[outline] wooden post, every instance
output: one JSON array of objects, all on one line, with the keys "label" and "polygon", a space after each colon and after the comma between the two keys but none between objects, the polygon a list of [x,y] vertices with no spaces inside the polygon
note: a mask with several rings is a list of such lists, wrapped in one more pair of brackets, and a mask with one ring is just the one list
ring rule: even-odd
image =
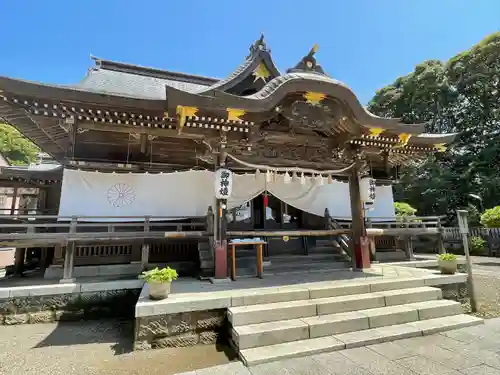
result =
[{"label": "wooden post", "polygon": [[[404,249],[407,260],[414,260],[413,248],[412,237],[410,234],[404,236]],[[404,218],[404,225],[406,229],[410,228],[410,223],[409,218],[405,217]]]},{"label": "wooden post", "polygon": [[226,210],[227,200],[217,200],[217,230],[215,256],[215,279],[222,279],[227,278],[227,260],[228,256],[227,251],[227,229]]},{"label": "wooden post", "polygon": [[[73,278],[74,268],[74,264],[76,248],[76,242],[71,240],[66,247],[65,255],[64,260],[63,277],[60,281],[60,283],[72,283],[76,280]],[[72,217],[69,233],[76,233],[77,217]]]},{"label": "wooden post", "polygon": [[18,187],[14,187],[13,189],[12,202],[11,201],[10,215],[14,215],[15,213],[17,201],[18,193]]},{"label": "wooden post", "polygon": [[[370,258],[371,262],[376,262],[376,249],[375,238],[374,236],[370,236],[368,237],[370,253]],[[372,228],[373,226],[372,222],[370,218],[367,218],[366,221],[366,228]]]},{"label": "wooden post", "polygon": [[213,234],[214,228],[214,215],[212,207],[213,206],[209,206],[208,208],[206,220],[206,224],[207,228],[206,228],[208,235]]},{"label": "wooden post", "polygon": [[53,266],[59,266],[59,267],[63,265],[63,254],[62,247],[60,244],[56,244],[54,248],[54,255],[52,263]]},{"label": "wooden post", "polygon": [[359,171],[359,164],[356,164],[351,170],[349,178],[349,186],[352,221],[352,232],[353,254],[355,269],[361,269],[370,268],[370,263],[368,245],[368,241],[366,235],[366,231],[364,223],[364,218],[361,197]]},{"label": "wooden post", "polygon": [[324,215],[324,229],[330,229],[330,216],[328,208],[325,208]]},{"label": "wooden post", "polygon": [[439,233],[437,239],[437,241],[438,253],[441,254],[445,253],[444,240],[444,230],[442,226],[441,219],[442,218],[438,217],[437,222],[437,226]]},{"label": "wooden post", "polygon": [[[147,269],[149,261],[149,257],[150,245],[148,244],[144,244],[142,245],[141,254],[141,268],[143,271]],[[144,232],[147,233],[150,231],[150,216],[146,216],[145,218],[144,225]]]},{"label": "wooden post", "polygon": [[22,276],[24,271],[25,260],[26,254],[26,249],[24,248],[16,248],[15,251],[15,264],[14,271],[15,275]]},{"label": "wooden post", "polygon": [[[228,270],[227,262],[228,258],[227,245],[227,219],[226,215],[227,209],[227,200],[221,199],[216,199],[217,220],[217,229],[215,245],[215,279],[223,279],[227,278]],[[226,154],[222,152],[219,155],[219,165],[221,169],[225,167]]]}]

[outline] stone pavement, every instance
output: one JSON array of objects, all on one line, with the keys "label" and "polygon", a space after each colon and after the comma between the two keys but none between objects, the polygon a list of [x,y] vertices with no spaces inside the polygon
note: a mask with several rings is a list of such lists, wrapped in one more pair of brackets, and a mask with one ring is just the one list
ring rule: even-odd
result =
[{"label": "stone pavement", "polygon": [[352,349],[300,358],[285,360],[248,368],[237,362],[205,369],[183,373],[178,375],[286,375],[290,374],[325,375],[464,375],[500,375],[500,318],[488,320],[482,325],[446,332],[439,334],[401,340]]}]

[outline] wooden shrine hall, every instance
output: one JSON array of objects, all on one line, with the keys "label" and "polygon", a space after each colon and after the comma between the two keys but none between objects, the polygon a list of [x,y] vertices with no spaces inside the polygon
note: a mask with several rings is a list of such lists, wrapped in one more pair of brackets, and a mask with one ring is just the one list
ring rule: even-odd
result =
[{"label": "wooden shrine hall", "polygon": [[[52,196],[50,209],[59,215],[18,216],[15,222],[1,226],[0,244],[26,248],[36,246],[48,249],[50,261],[48,267],[60,268],[62,277],[71,278],[74,267],[138,264],[142,268],[155,264],[192,262],[188,274],[201,274],[223,278],[228,276],[228,246],[230,241],[257,238],[264,242],[264,262],[278,270],[280,257],[304,255],[313,260],[335,255],[336,265],[370,268],[370,234],[383,236],[370,227],[388,228],[395,219],[391,186],[397,167],[434,152],[443,152],[456,134],[427,134],[425,124],[405,124],[399,119],[378,117],[368,112],[345,84],[329,76],[316,60],[316,45],[290,69],[280,73],[272,58],[270,50],[262,37],[251,45],[244,62],[223,80],[93,58],[95,64],[78,84],[70,85],[45,84],[0,76],[0,119],[16,128],[61,165],[60,176],[47,178],[58,185],[58,198]],[[245,269],[245,259],[254,256],[253,248],[242,246],[236,250],[236,267]],[[221,170],[230,172],[229,190],[221,191],[215,185]],[[403,229],[395,229],[382,235],[398,236]],[[43,171],[37,171],[37,181],[43,181]],[[415,234],[431,228],[415,228]]]}]

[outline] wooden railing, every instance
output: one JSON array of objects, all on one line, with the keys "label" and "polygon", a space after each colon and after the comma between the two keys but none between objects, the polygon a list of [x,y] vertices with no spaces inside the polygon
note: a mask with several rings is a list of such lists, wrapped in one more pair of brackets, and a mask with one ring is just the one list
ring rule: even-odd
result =
[{"label": "wooden railing", "polygon": [[[438,252],[444,252],[444,229],[442,226],[442,221],[444,217],[435,216],[427,217],[418,217],[369,217],[365,219],[366,228],[366,232],[371,244],[372,250],[372,255],[375,256],[375,250],[380,249],[389,250],[403,247],[408,258],[413,258],[413,238],[421,236],[431,236],[437,240],[437,248]],[[325,211],[325,223],[327,228],[335,229],[346,228],[351,229],[351,218],[331,217],[330,216],[327,208]],[[343,251],[352,257],[352,251],[351,240],[348,234],[339,234],[335,239],[338,243]]]},{"label": "wooden railing", "polygon": [[[116,243],[141,240],[146,243],[161,239],[180,238],[205,238],[212,234],[207,228],[207,216],[183,218],[163,216],[78,216],[69,217],[46,215],[16,215],[10,217],[8,222],[0,223],[0,246],[33,247],[42,247],[59,245],[64,246],[71,242],[89,245],[95,243]],[[182,220],[189,220],[189,222],[178,222]]]},{"label": "wooden railing", "polygon": [[206,216],[198,217],[142,216],[86,216],[20,215],[11,216],[0,223],[0,246],[11,246],[19,249],[32,248],[53,249],[53,265],[64,265],[64,279],[70,278],[74,266],[129,263],[134,261],[141,262],[145,266],[149,260],[149,249],[152,253],[152,262],[168,262],[173,260],[188,261],[198,263],[197,243],[200,239],[208,241],[213,235],[213,212],[209,206]]},{"label": "wooden railing", "polygon": [[111,245],[94,245],[76,246],[75,259],[75,265],[79,266],[82,265],[92,265],[115,264],[120,264],[132,262],[132,245],[128,244],[113,244]]}]

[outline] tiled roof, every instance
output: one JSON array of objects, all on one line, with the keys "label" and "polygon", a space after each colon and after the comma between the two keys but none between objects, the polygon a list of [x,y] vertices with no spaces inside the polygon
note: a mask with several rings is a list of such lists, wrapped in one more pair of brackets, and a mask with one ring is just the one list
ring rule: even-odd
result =
[{"label": "tiled roof", "polygon": [[141,98],[147,99],[166,100],[165,87],[167,85],[182,90],[192,92],[197,92],[208,87],[203,85],[192,83],[135,74],[101,69],[92,69],[84,80],[73,87],[95,92],[98,92],[115,95]]},{"label": "tiled roof", "polygon": [[73,88],[102,93],[147,99],[163,100],[166,98],[165,91],[165,86],[170,86],[182,90],[190,92],[198,92],[217,82],[217,79],[174,72],[111,61],[94,58],[96,62],[96,67],[90,69],[88,74],[80,83],[71,86]]}]

